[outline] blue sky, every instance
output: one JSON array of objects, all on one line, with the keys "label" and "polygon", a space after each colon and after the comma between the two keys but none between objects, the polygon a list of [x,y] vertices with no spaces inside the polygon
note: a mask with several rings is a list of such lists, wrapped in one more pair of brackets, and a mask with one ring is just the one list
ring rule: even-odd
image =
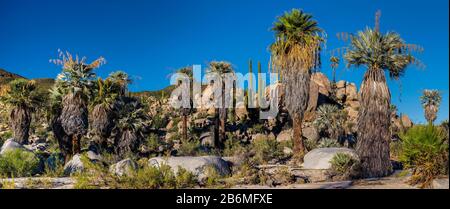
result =
[{"label": "blue sky", "polygon": [[[424,71],[411,66],[400,82],[389,81],[393,103],[416,122],[424,122],[423,111],[419,102],[421,91],[426,88],[437,89],[443,93],[443,102],[437,121],[448,119],[449,71],[449,13],[447,0],[344,0],[340,1],[328,0],[135,0],[116,0],[112,1],[100,0],[59,1],[43,0],[0,0],[0,68],[32,78],[55,77],[60,71],[59,67],[49,63],[49,59],[56,58],[58,49],[66,50],[84,56],[91,60],[99,56],[105,57],[108,63],[97,70],[98,74],[103,77],[115,70],[124,70],[136,80],[131,90],[156,90],[169,85],[168,75],[179,67],[195,64],[204,64],[213,60],[225,60],[232,63],[237,71],[247,72],[248,60],[252,59],[254,63],[259,60],[266,66],[269,59],[268,47],[274,38],[270,28],[276,17],[293,8],[300,8],[313,15],[328,35],[327,47],[326,51],[347,45],[337,39],[335,33],[346,32],[354,33],[374,24],[374,14],[378,8],[382,11],[381,22],[381,31],[397,31],[406,42],[418,44],[424,47],[425,51],[417,56],[428,66]],[[341,65],[338,72],[338,78],[354,82],[360,86],[365,69],[346,69]],[[330,76],[329,55],[324,51],[322,72]]]}]

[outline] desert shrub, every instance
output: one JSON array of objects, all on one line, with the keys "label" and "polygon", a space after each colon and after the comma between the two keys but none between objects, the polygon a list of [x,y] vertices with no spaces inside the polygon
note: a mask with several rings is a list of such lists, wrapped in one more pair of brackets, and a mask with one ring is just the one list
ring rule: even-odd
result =
[{"label": "desert shrub", "polygon": [[5,132],[0,135],[0,148],[6,140],[12,138],[13,135],[11,131],[7,131]]},{"label": "desert shrub", "polygon": [[231,139],[229,136],[228,140],[226,140],[224,144],[223,155],[226,156],[233,156],[240,155],[244,154],[247,150],[246,149],[241,143],[240,141],[236,139],[231,137]]},{"label": "desert shrub", "polygon": [[264,124],[260,123],[256,124],[253,126],[253,131],[256,133],[264,133],[265,127],[264,129]]},{"label": "desert shrub", "polygon": [[77,174],[75,177],[76,182],[74,187],[78,189],[93,189],[100,188],[123,189],[163,189],[186,188],[194,187],[197,181],[194,174],[182,168],[175,175],[170,166],[164,164],[158,167],[150,166],[146,164],[136,170],[131,172],[127,175],[119,176],[110,173],[108,168],[100,164],[93,163],[83,157],[82,158],[83,163],[85,166],[85,172]]},{"label": "desert shrub", "polygon": [[197,140],[193,139],[195,140],[182,141],[182,142],[178,150],[178,154],[181,156],[195,156],[200,155],[200,149],[201,145],[199,140]]},{"label": "desert shrub", "polygon": [[318,144],[318,141],[317,140],[309,139],[305,139],[305,148],[308,150],[312,150],[316,148],[317,148]]},{"label": "desert shrub", "polygon": [[251,150],[254,154],[252,161],[257,164],[262,164],[267,162],[272,159],[277,159],[283,155],[283,153],[280,149],[279,143],[274,139],[269,137],[264,137],[264,138],[253,140],[251,144]]},{"label": "desert shrub", "polygon": [[413,186],[419,184],[421,188],[430,187],[433,179],[434,178],[439,175],[448,173],[448,143],[445,143],[445,137],[441,128],[430,125],[418,125],[411,128],[404,134],[400,136],[403,142],[402,145],[402,150],[400,160],[406,168],[411,168],[413,172],[410,182]]},{"label": "desert shrub", "polygon": [[162,118],[160,114],[156,114],[158,115],[155,115],[152,119],[151,127],[157,129],[165,128],[166,127],[168,122],[163,117]]},{"label": "desert shrub", "polygon": [[351,155],[347,153],[338,153],[330,160],[331,168],[332,172],[336,175],[342,176],[345,177],[350,177],[354,171],[355,167],[353,166],[357,165],[358,161],[356,158]]},{"label": "desert shrub", "polygon": [[317,148],[326,148],[337,147],[341,147],[341,145],[339,144],[337,140],[328,138],[322,138],[317,146]]},{"label": "desert shrub", "polygon": [[176,188],[192,188],[196,186],[197,184],[197,179],[195,175],[191,172],[181,167],[178,167],[178,169],[176,177]]},{"label": "desert shrub", "polygon": [[18,149],[5,152],[4,154],[0,156],[0,175],[4,175],[10,177],[22,177],[31,176],[37,172],[39,168],[40,161],[38,157],[36,157],[33,153]]},{"label": "desert shrub", "polygon": [[214,166],[207,166],[205,169],[206,177],[203,182],[205,186],[210,188],[213,187],[217,187],[220,183],[221,176],[219,174],[217,170]]}]

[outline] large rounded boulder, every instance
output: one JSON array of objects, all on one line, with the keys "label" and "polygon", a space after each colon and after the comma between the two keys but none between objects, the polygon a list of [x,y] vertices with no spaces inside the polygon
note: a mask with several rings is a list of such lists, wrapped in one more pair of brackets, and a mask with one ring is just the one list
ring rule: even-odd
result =
[{"label": "large rounded boulder", "polygon": [[322,148],[314,149],[307,153],[304,157],[304,162],[302,166],[305,169],[330,169],[331,167],[330,161],[336,154],[341,153],[346,153],[351,155],[357,158],[357,154],[356,153],[353,149],[345,148],[340,148],[334,147],[332,148]]},{"label": "large rounded boulder", "polygon": [[225,176],[230,174],[230,169],[228,163],[220,157],[214,156],[198,156],[193,157],[189,156],[183,157],[157,157],[149,159],[149,164],[153,166],[159,167],[164,164],[170,166],[175,173],[177,173],[179,167],[183,168],[197,176],[199,180],[204,179],[207,175],[207,168],[212,167],[216,170],[219,175]]}]

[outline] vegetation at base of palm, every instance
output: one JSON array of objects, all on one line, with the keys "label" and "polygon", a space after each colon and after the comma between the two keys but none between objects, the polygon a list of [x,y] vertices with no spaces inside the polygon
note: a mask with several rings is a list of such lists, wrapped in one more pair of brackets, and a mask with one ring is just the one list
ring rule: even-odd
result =
[{"label": "vegetation at base of palm", "polygon": [[127,174],[122,176],[118,176],[111,173],[108,168],[100,164],[93,163],[84,156],[83,155],[82,160],[87,169],[83,173],[78,173],[75,177],[75,183],[74,187],[78,189],[95,189],[99,188],[120,189],[166,189],[189,188],[193,188],[198,185],[196,177],[190,172],[180,167],[178,168],[178,172],[175,174],[169,166],[165,165],[161,165],[160,167],[156,167],[147,165],[143,165],[135,171],[131,171]]},{"label": "vegetation at base of palm", "polygon": [[361,161],[362,177],[376,177],[385,176],[391,173],[392,169],[389,151],[389,143],[391,135],[389,128],[390,126],[390,103],[391,97],[389,89],[387,85],[384,71],[388,71],[391,78],[397,80],[403,75],[407,66],[418,61],[411,54],[414,47],[409,47],[401,38],[397,33],[391,32],[383,34],[376,28],[375,30],[368,28],[366,30],[358,32],[358,34],[351,37],[351,43],[349,48],[344,57],[348,63],[348,67],[353,66],[357,67],[362,66],[367,67],[360,90],[360,106],[357,125],[358,133],[358,140],[356,149]]},{"label": "vegetation at base of palm", "polygon": [[193,140],[182,141],[177,154],[180,156],[197,156],[202,155],[201,146],[200,141],[197,139],[191,139]]},{"label": "vegetation at base of palm", "polygon": [[440,104],[442,100],[442,96],[438,90],[429,90],[427,89],[423,91],[423,95],[420,97],[421,103],[424,109],[425,117],[428,122],[432,124],[436,119],[437,117],[437,113],[439,109]]},{"label": "vegetation at base of palm", "polygon": [[326,104],[318,107],[316,113],[316,117],[313,123],[322,136],[328,137],[337,141],[345,134],[345,127],[347,120],[347,115],[345,111],[340,109],[335,105]]},{"label": "vegetation at base of palm", "polygon": [[30,152],[17,149],[14,150],[8,151],[0,155],[0,175],[10,177],[28,177],[33,175],[37,173],[40,165],[40,161],[38,157],[34,154]]},{"label": "vegetation at base of palm", "polygon": [[279,69],[283,77],[282,82],[284,84],[285,96],[284,104],[290,115],[293,120],[293,125],[294,153],[301,162],[306,151],[302,137],[302,123],[303,117],[308,105],[310,77],[312,71],[320,66],[320,44],[325,40],[318,34],[323,31],[318,26],[316,21],[312,19],[312,16],[294,8],[291,12],[287,12],[283,15],[277,18],[272,29],[275,32],[276,40],[270,47],[274,69]]},{"label": "vegetation at base of palm", "polygon": [[229,134],[228,138],[225,142],[223,152],[223,156],[238,156],[243,158],[246,157],[242,155],[244,155],[248,152],[248,148],[239,141]]},{"label": "vegetation at base of palm", "polygon": [[40,106],[43,104],[43,97],[37,90],[36,84],[34,80],[29,81],[24,79],[17,79],[10,82],[7,89],[5,94],[0,97],[0,101],[9,106],[11,110],[9,115],[10,121],[10,126],[14,133],[14,140],[21,144],[27,144],[28,142],[29,135],[33,112]]},{"label": "vegetation at base of palm", "polygon": [[434,126],[430,124],[431,125],[417,125],[408,130],[405,134],[401,135],[402,143],[402,147],[400,159],[406,168],[411,168],[413,171],[410,183],[414,185],[418,185],[423,188],[430,187],[433,179],[438,176],[448,174],[448,153],[448,143],[445,139],[444,131],[439,127]]},{"label": "vegetation at base of palm", "polygon": [[284,154],[282,148],[278,142],[273,138],[269,137],[266,137],[254,140],[253,140],[250,146],[250,152],[252,153],[251,162],[254,164],[262,164],[266,163],[271,160],[276,160],[280,159],[284,157]]},{"label": "vegetation at base of palm", "polygon": [[357,175],[359,167],[359,160],[357,159],[353,156],[349,154],[345,153],[338,153],[330,160],[331,168],[331,172],[332,174],[337,176],[342,179],[348,179],[357,177]]},{"label": "vegetation at base of palm", "polygon": [[328,138],[321,138],[319,141],[319,142],[316,147],[319,148],[327,148],[338,147],[342,147],[342,146],[337,140]]},{"label": "vegetation at base of palm", "polygon": [[8,131],[4,132],[4,133],[0,135],[0,148],[6,140],[11,138],[13,135],[14,134],[10,131]]}]

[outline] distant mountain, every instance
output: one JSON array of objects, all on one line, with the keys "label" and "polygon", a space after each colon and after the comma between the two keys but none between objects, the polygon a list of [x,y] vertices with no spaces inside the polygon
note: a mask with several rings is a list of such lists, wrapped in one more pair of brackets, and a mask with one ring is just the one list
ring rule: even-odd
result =
[{"label": "distant mountain", "polygon": [[[140,96],[151,96],[156,97],[158,98],[162,96],[166,96],[170,95],[175,86],[169,86],[165,88],[160,90],[152,91],[148,91],[132,92],[133,95]],[[21,78],[26,79],[26,78],[20,75],[13,73],[7,71],[1,68],[0,69],[0,87],[7,84],[12,80]],[[37,81],[36,82],[39,89],[43,91],[47,91],[52,87],[54,83],[54,79],[50,78],[38,78],[33,80]]]},{"label": "distant mountain", "polygon": [[14,73],[12,73],[0,68],[0,85],[6,84],[15,79],[24,78],[26,77],[24,77]]},{"label": "distant mountain", "polygon": [[[11,81],[15,79],[26,79],[26,78],[20,75],[6,71],[6,70],[0,68],[0,87],[7,84]],[[43,91],[47,91],[52,87],[54,83],[54,79],[50,78],[37,78],[39,79],[34,79],[36,82],[39,89]]]}]

